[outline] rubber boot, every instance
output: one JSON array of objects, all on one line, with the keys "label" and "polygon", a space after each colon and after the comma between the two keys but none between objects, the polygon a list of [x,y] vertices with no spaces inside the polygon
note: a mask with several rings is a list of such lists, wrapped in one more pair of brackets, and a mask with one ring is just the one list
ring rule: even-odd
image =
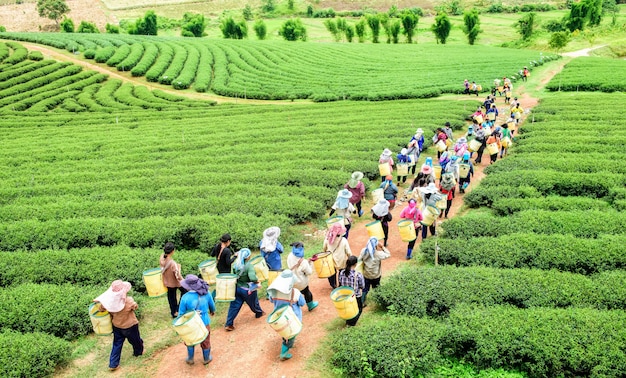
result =
[{"label": "rubber boot", "polygon": [[209,364],[212,360],[213,358],[211,354],[211,350],[210,348],[208,349],[204,349],[202,350],[203,354],[203,364],[205,365]]},{"label": "rubber boot", "polygon": [[194,353],[195,347],[193,346],[187,346],[188,357],[187,358],[185,361],[188,365],[193,365],[194,363]]},{"label": "rubber boot", "polygon": [[364,308],[367,307],[366,304],[366,300],[368,292],[363,291],[362,294],[361,300],[362,304],[363,309]]},{"label": "rubber boot", "polygon": [[285,344],[281,345],[281,349],[280,360],[283,361],[292,358],[292,356],[289,352],[288,354],[289,348]]},{"label": "rubber boot", "polygon": [[407,254],[406,259],[411,259],[412,257],[412,248],[408,248],[407,250]]},{"label": "rubber boot", "polygon": [[307,305],[308,311],[312,311],[314,309],[318,306],[318,302],[316,301],[310,301],[312,302],[308,302]]}]

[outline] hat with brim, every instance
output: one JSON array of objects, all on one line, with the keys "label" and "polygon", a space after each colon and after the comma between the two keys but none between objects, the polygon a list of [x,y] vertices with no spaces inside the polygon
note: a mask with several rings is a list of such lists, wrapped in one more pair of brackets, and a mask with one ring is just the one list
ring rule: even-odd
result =
[{"label": "hat with brim", "polygon": [[430,183],[425,187],[419,188],[420,191],[426,194],[432,194],[437,192],[438,190],[435,184],[434,183]]},{"label": "hat with brim", "polygon": [[295,278],[291,270],[285,268],[281,273],[272,283],[267,290],[268,294],[273,298],[279,297],[279,293],[286,294],[290,294],[294,284]]},{"label": "hat with brim", "polygon": [[356,171],[352,173],[351,178],[348,183],[348,186],[351,188],[355,188],[358,184],[359,181],[363,179],[364,175],[362,172]]},{"label": "hat with brim", "polygon": [[352,197],[352,193],[348,190],[347,189],[343,189],[339,191],[337,197],[338,195],[338,198],[350,199]]},{"label": "hat with brim", "polygon": [[467,142],[466,138],[462,137],[458,139],[457,142],[458,143],[460,144],[467,143]]},{"label": "hat with brim", "polygon": [[115,280],[111,285],[108,290],[93,300],[100,303],[106,310],[110,312],[119,312],[125,307],[127,293],[131,288],[131,283],[120,280]]},{"label": "hat with brim", "polygon": [[432,167],[426,164],[425,164],[423,165],[422,166],[420,172],[426,175],[428,175],[432,174],[433,170]]},{"label": "hat with brim", "polygon": [[385,199],[380,199],[372,208],[373,213],[378,217],[382,217],[387,215],[389,211],[390,203]]},{"label": "hat with brim", "polygon": [[422,128],[418,128],[415,133],[417,135],[422,135],[424,131],[423,130]]},{"label": "hat with brim", "polygon": [[385,148],[382,153],[382,155],[387,156],[391,156],[392,154],[391,150],[390,150],[386,148]]},{"label": "hat with brim", "polygon": [[185,279],[180,282],[182,287],[189,291],[194,291],[201,295],[205,295],[208,291],[208,284],[197,276],[193,274],[188,274]]}]

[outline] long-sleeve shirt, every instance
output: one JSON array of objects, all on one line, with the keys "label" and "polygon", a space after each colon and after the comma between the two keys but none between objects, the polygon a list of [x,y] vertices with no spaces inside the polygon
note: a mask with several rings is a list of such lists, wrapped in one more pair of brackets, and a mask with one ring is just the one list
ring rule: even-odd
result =
[{"label": "long-sleeve shirt", "polygon": [[345,271],[342,269],[338,275],[338,281],[341,286],[347,286],[353,288],[355,292],[356,297],[362,297],[362,292],[365,287],[365,283],[364,278],[362,274],[354,270],[350,270],[349,274],[346,278]]},{"label": "long-sleeve shirt", "polygon": [[198,311],[204,324],[209,326],[210,322],[210,318],[209,313],[213,313],[217,310],[211,294],[201,295],[194,291],[189,291],[183,295],[180,301],[179,310],[179,314],[184,314],[190,311]]},{"label": "long-sleeve shirt", "polygon": [[404,208],[400,214],[400,218],[405,219],[409,219],[413,220],[414,225],[416,228],[423,219],[423,215],[416,205],[415,209],[414,207],[414,212],[411,212],[411,210],[408,206]]},{"label": "long-sleeve shirt", "polygon": [[380,186],[383,190],[384,195],[384,199],[389,200],[395,200],[398,192],[398,189],[395,184],[394,185],[392,181],[384,181]]},{"label": "long-sleeve shirt", "polygon": [[274,298],[270,299],[274,306],[274,310],[275,310],[281,307],[289,305],[292,309],[300,321],[302,321],[302,312],[301,307],[306,304],[304,297],[298,289],[292,289],[292,293],[289,297],[293,299],[288,301],[289,300]]},{"label": "long-sleeve shirt", "polygon": [[180,281],[182,280],[182,276],[180,272],[180,265],[170,257],[165,258],[161,254],[160,261],[160,265],[163,269],[162,274],[163,283],[166,287],[171,288],[176,288],[181,287]]},{"label": "long-sleeve shirt", "polygon": [[[139,307],[132,297],[127,296],[125,301],[125,305],[123,309],[118,312],[109,312],[112,318],[112,324],[117,328],[123,329],[127,329],[139,323],[135,314],[135,310]],[[104,307],[101,305],[102,309]]]},{"label": "long-sleeve shirt", "polygon": [[255,271],[254,266],[247,262],[246,262],[243,267],[242,271],[234,271],[238,276],[237,284],[239,288],[240,287],[248,288],[248,283],[253,282],[258,282],[258,278]]},{"label": "long-sleeve shirt", "polygon": [[365,187],[363,183],[359,181],[356,187],[355,188],[351,188],[347,183],[343,187],[348,190],[352,193],[352,197],[348,200],[351,204],[355,204],[362,200],[365,196]]},{"label": "long-sleeve shirt", "polygon": [[390,257],[391,256],[390,252],[386,249],[382,250],[375,250],[373,258],[365,247],[361,252],[360,258],[363,262],[363,267],[364,269],[363,274],[364,278],[371,279],[376,279],[382,276],[381,261]]},{"label": "long-sleeve shirt", "polygon": [[301,290],[305,289],[309,283],[308,276],[312,274],[312,269],[311,265],[308,260],[304,258],[300,258],[296,256],[292,253],[290,253],[287,258],[287,265],[297,279],[296,283],[294,285],[295,289]]},{"label": "long-sleeve shirt", "polygon": [[231,273],[231,267],[232,263],[236,260],[236,256],[232,252],[231,247],[226,247],[221,251],[221,242],[214,247],[212,251],[212,256],[217,258],[217,269],[219,273]]},{"label": "long-sleeve shirt", "polygon": [[347,239],[341,236],[337,236],[331,245],[326,238],[324,240],[322,249],[326,252],[331,252],[333,256],[334,263],[337,270],[342,269],[346,266],[347,258],[353,254],[351,250]]},{"label": "long-sleeve shirt", "polygon": [[[282,268],[281,255],[284,249],[281,243],[277,242],[275,251],[270,251],[268,252],[261,249],[261,255],[265,260],[270,270],[281,270]],[[258,245],[261,245],[262,241],[261,243]]]}]

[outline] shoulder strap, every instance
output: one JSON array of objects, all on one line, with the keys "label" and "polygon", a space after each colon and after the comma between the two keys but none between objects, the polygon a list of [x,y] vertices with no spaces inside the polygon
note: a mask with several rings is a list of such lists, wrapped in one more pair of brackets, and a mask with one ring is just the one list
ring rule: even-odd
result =
[{"label": "shoulder strap", "polygon": [[298,264],[296,264],[290,269],[293,271],[294,271],[299,267],[303,260],[303,258],[300,258],[297,263]]},{"label": "shoulder strap", "polygon": [[217,257],[217,261],[219,262],[221,255],[223,251],[226,247],[222,247],[220,250],[220,251]]}]

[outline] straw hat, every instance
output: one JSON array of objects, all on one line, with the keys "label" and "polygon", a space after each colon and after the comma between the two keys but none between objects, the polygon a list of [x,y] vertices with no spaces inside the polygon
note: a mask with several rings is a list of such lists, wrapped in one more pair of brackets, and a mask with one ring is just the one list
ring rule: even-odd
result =
[{"label": "straw hat", "polygon": [[110,312],[119,312],[125,307],[127,293],[131,288],[131,283],[120,280],[114,280],[108,290],[93,300],[96,302],[100,302],[105,309]]},{"label": "straw hat", "polygon": [[424,132],[422,128],[418,128],[415,133],[415,135],[418,139],[419,137],[419,136],[423,135]]},{"label": "straw hat", "polygon": [[363,179],[364,175],[362,172],[356,171],[352,173],[351,178],[348,183],[348,186],[351,188],[355,188],[358,184],[359,181]]},{"label": "straw hat", "polygon": [[189,291],[194,291],[201,295],[206,295],[208,292],[208,284],[197,276],[193,274],[188,274],[185,279],[180,282],[182,287]]},{"label": "straw hat", "polygon": [[431,182],[425,187],[419,188],[420,191],[426,194],[433,194],[437,192],[438,190],[435,184]]}]

